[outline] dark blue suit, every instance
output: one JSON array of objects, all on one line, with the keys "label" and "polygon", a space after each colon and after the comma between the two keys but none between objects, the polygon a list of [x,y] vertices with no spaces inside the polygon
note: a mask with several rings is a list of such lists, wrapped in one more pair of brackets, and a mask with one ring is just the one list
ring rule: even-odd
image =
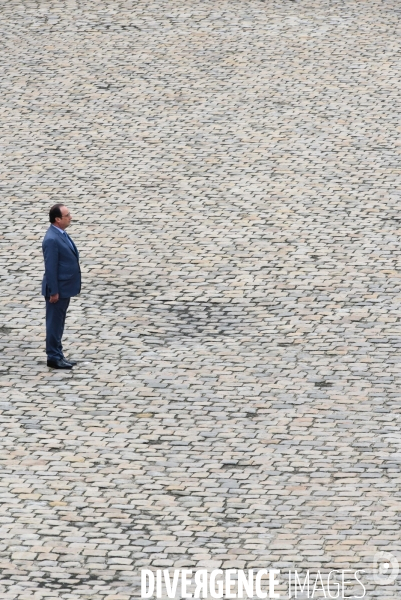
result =
[{"label": "dark blue suit", "polygon": [[[42,292],[46,300],[46,351],[48,360],[58,361],[63,359],[62,340],[66,315],[71,297],[80,293],[81,287],[81,273],[79,263],[79,253],[73,241],[63,232],[51,225],[47,231],[42,243],[42,248],[44,257],[45,271],[42,284]],[[55,303],[50,303],[49,296],[59,294],[59,300]]]}]

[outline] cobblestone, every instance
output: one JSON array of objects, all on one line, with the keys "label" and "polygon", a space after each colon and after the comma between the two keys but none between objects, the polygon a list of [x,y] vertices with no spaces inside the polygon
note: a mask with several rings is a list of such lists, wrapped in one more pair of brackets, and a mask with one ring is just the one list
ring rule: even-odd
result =
[{"label": "cobblestone", "polygon": [[[401,12],[397,1],[237,0],[46,1],[10,0],[1,6],[2,67],[1,264],[0,284],[1,424],[0,593],[5,600],[41,598],[119,600],[137,599],[140,568],[191,568],[366,569],[367,599],[395,600],[400,597],[400,579],[386,586],[376,585],[372,576],[373,556],[383,550],[401,560],[400,309],[400,126],[399,121]],[[78,364],[71,373],[48,370],[44,352],[44,304],[39,294],[42,271],[41,241],[50,204],[66,201],[75,218],[70,233],[82,253],[83,290],[68,312],[65,345]]]}]

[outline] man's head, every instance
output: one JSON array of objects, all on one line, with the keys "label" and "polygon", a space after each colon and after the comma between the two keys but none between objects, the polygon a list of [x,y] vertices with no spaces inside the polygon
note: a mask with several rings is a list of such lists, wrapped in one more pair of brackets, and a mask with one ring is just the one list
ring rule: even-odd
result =
[{"label": "man's head", "polygon": [[63,204],[56,204],[49,210],[49,217],[50,223],[54,225],[63,230],[65,230],[69,225],[72,219],[71,215],[67,207]]}]

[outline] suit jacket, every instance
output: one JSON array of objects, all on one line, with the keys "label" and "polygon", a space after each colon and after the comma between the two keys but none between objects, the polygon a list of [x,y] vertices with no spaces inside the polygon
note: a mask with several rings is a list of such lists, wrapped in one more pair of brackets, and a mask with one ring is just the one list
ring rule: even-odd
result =
[{"label": "suit jacket", "polygon": [[51,225],[48,229],[42,243],[42,247],[44,259],[45,271],[42,283],[42,294],[47,297],[58,293],[61,298],[68,298],[79,294],[81,289],[81,274],[79,262],[79,253],[72,239],[73,249],[70,245],[66,236],[57,229]]}]

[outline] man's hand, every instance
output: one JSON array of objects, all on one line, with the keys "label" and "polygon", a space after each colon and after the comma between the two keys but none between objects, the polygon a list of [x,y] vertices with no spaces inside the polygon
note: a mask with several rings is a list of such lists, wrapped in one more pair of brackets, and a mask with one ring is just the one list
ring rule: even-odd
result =
[{"label": "man's hand", "polygon": [[49,299],[50,303],[57,303],[59,299],[59,295],[58,293],[53,295],[52,296],[51,294]]}]

